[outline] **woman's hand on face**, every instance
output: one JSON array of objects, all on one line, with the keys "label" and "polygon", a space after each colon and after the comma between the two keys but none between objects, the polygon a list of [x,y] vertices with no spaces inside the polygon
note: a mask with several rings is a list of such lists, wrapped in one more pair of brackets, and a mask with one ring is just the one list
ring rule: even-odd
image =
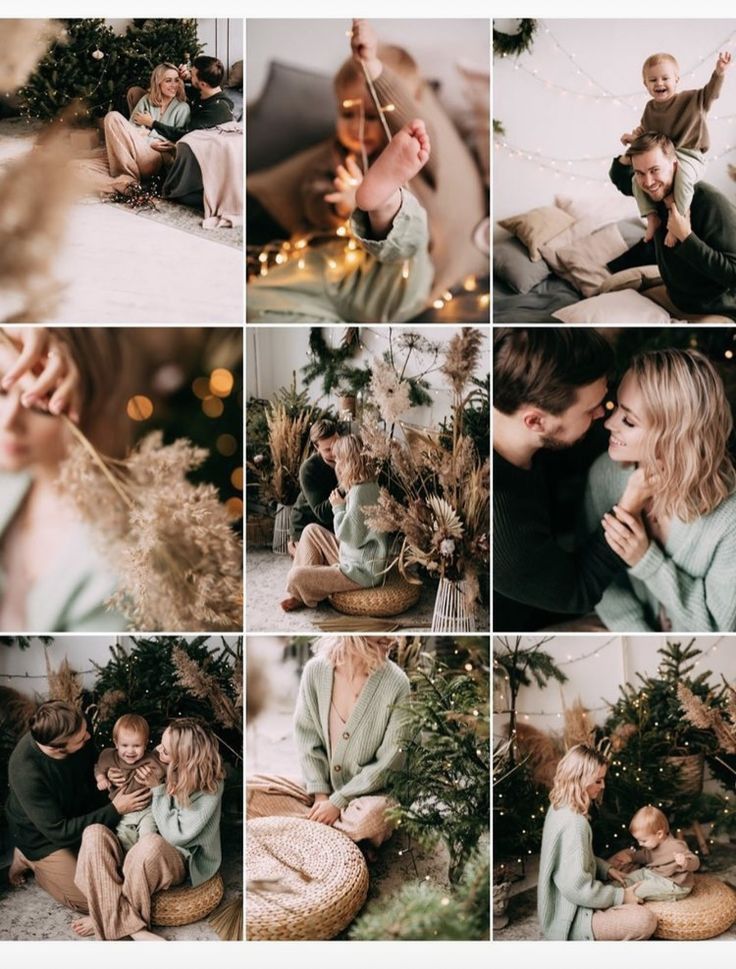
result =
[{"label": "woman's hand on face", "polygon": [[147,787],[140,790],[127,794],[121,792],[112,800],[112,804],[121,815],[141,810],[147,806],[151,799],[151,790]]},{"label": "woman's hand on face", "polygon": [[336,807],[326,798],[321,800],[316,800],[309,813],[306,819],[332,826],[340,815],[340,809]]},{"label": "woman's hand on face", "polygon": [[329,498],[330,504],[334,507],[338,505],[343,505],[346,503],[344,498],[338,489],[334,489],[330,494]]},{"label": "woman's hand on face", "polygon": [[55,336],[53,330],[45,327],[29,326],[7,327],[2,330],[19,350],[19,357],[2,379],[2,389],[7,391],[25,376],[26,382],[22,388],[21,403],[27,407],[41,407],[56,415],[66,413],[74,422],[79,422],[79,412],[81,400],[79,374],[77,367],[66,344]]},{"label": "woman's hand on face", "polygon": [[643,467],[637,467],[628,480],[624,492],[617,506],[634,515],[640,514],[653,495],[657,487],[658,479],[657,475],[646,471]]},{"label": "woman's hand on face", "polygon": [[642,904],[643,900],[636,894],[634,885],[624,888],[623,904]]},{"label": "woman's hand on face", "polygon": [[616,554],[632,569],[643,557],[649,548],[650,539],[640,517],[633,516],[616,504],[614,510],[615,514],[606,513],[602,520],[606,541]]},{"label": "woman's hand on face", "polygon": [[161,782],[163,775],[161,771],[157,769],[154,764],[148,763],[136,768],[135,775],[136,780],[150,788],[158,786]]},{"label": "woman's hand on face", "polygon": [[109,780],[113,785],[118,786],[123,785],[126,780],[126,775],[121,769],[112,767],[108,769],[107,776]]}]

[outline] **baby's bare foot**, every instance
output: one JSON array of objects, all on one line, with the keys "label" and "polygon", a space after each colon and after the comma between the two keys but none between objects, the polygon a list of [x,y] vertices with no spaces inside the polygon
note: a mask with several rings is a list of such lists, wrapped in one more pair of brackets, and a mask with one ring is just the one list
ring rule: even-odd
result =
[{"label": "baby's bare foot", "polygon": [[296,597],[291,596],[283,599],[280,603],[282,610],[287,611],[287,612],[296,610],[303,607],[304,603]]},{"label": "baby's bare foot", "polygon": [[668,230],[665,236],[664,243],[665,247],[674,247],[678,241],[676,236],[672,232]]},{"label": "baby's bare foot", "polygon": [[95,935],[95,929],[94,924],[90,916],[82,916],[79,918],[74,920],[71,924],[73,931],[77,934],[83,937],[90,937]]},{"label": "baby's bare foot", "polygon": [[429,159],[431,149],[430,142],[423,120],[414,120],[406,125],[394,135],[391,141],[368,171],[356,192],[356,205],[364,211],[369,212],[386,204],[397,190],[417,174]]}]

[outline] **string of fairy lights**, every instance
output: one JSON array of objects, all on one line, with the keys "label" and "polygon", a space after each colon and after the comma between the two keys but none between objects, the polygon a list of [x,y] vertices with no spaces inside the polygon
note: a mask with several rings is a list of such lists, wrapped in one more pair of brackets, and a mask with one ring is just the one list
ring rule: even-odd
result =
[{"label": "string of fairy lights", "polygon": [[[583,82],[583,88],[572,88],[546,77],[538,67],[531,66],[520,57],[515,58],[512,68],[515,72],[522,72],[567,103],[585,101],[602,105],[612,105],[631,113],[637,123],[647,96],[642,88],[622,93],[610,90],[582,65],[579,55],[561,42],[546,21],[540,21],[538,38],[547,40],[553,53],[569,62],[576,78]],[[494,142],[495,151],[506,155],[510,160],[521,161],[535,166],[539,172],[550,172],[556,179],[593,184],[608,183],[607,174],[585,170],[586,166],[610,165],[613,152],[600,156],[583,155],[563,157],[519,146],[508,140],[503,134],[498,134]],[[732,31],[719,43],[705,53],[697,55],[695,62],[679,75],[683,81],[693,79],[716,58],[719,52],[736,47],[736,31]],[[720,161],[736,151],[736,141],[730,141],[723,147],[708,153],[708,163]],[[736,114],[711,115],[712,121],[732,126],[736,121]]]}]

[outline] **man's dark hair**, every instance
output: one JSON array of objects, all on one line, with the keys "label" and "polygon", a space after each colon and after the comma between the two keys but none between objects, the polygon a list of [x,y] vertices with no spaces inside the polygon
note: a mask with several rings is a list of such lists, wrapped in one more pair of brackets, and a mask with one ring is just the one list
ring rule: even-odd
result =
[{"label": "man's dark hair", "polygon": [[199,56],[192,62],[192,66],[197,69],[199,79],[212,88],[220,87],[225,77],[225,69],[223,64],[218,58],[207,56]]},{"label": "man's dark hair", "polygon": [[317,442],[324,439],[332,437],[338,433],[337,426],[335,422],[329,419],[320,419],[311,426],[309,433],[311,443],[316,446]]},{"label": "man's dark hair", "polygon": [[669,137],[665,134],[658,132],[645,132],[632,141],[628,148],[626,154],[630,157],[638,156],[658,147],[662,150],[665,155],[670,158],[675,156],[675,146]]},{"label": "man's dark hair", "polygon": [[44,703],[39,706],[30,723],[30,732],[33,739],[42,746],[63,747],[64,741],[80,731],[84,723],[84,718],[80,710],[69,703],[59,700],[52,700]]},{"label": "man's dark hair", "polygon": [[595,329],[569,329],[546,327],[536,327],[532,329],[500,327],[494,330],[494,375],[493,384],[494,408],[506,414],[513,414],[523,405],[533,405],[553,415],[559,415],[575,402],[577,390],[609,375],[613,368],[614,356],[610,344]]}]

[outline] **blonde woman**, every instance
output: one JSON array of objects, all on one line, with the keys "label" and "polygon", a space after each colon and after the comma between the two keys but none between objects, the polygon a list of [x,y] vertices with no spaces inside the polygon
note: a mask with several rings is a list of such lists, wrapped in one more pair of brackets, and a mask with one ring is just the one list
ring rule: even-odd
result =
[{"label": "blonde woman", "polygon": [[118,112],[109,112],[104,119],[105,144],[110,175],[114,181],[110,184],[110,189],[121,191],[142,178],[155,174],[161,167],[163,157],[160,151],[170,146],[168,140],[148,125],[144,124],[143,120],[159,121],[173,128],[183,131],[187,128],[191,111],[187,101],[183,83],[177,67],[169,63],[163,63],[156,66],[151,75],[149,91],[137,102],[131,113],[130,121]]},{"label": "blonde woman", "polygon": [[301,784],[279,776],[258,775],[249,779],[247,787],[247,818],[279,815],[299,817],[336,827],[353,840],[376,848],[391,835],[392,826],[385,817],[389,801],[383,792],[390,772],[399,765],[405,726],[404,706],[411,690],[407,676],[388,656],[394,640],[384,637],[340,636],[320,638],[313,646],[314,657],[304,666],[294,718],[294,733],[302,776]]},{"label": "blonde woman", "polygon": [[[128,937],[141,941],[160,939],[149,930],[151,915],[151,898],[154,893],[180,883],[188,877],[194,887],[204,883],[219,870],[221,861],[220,820],[224,773],[217,740],[207,727],[194,720],[182,718],[171,722],[164,731],[157,752],[166,770],[165,780],[160,785],[152,765],[145,765],[136,772],[137,780],[152,787],[151,811],[159,833],[147,835],[135,844],[126,855],[113,831],[99,823],[85,828],[78,857],[75,882],[86,898],[90,914],[73,921],[72,928],[80,935],[96,935],[98,939],[114,940]],[[111,772],[110,779],[116,784],[121,780]]]},{"label": "blonde woman", "polygon": [[606,590],[595,611],[606,628],[619,631],[736,631],[736,597],[733,593],[733,579],[736,566],[736,472],[727,448],[734,422],[722,381],[712,363],[698,351],[669,349],[642,353],[633,360],[619,387],[617,407],[605,424],[610,433],[608,453],[601,456],[591,468],[585,502],[586,525],[590,528],[602,521],[608,544],[629,566]]},{"label": "blonde woman", "polygon": [[333,447],[334,468],[339,487],[328,496],[333,512],[334,534],[323,526],[313,523],[307,525],[301,535],[287,580],[287,595],[281,602],[282,609],[289,611],[305,606],[313,607],[334,592],[346,591],[375,586],[381,583],[388,555],[388,534],[371,529],[366,522],[362,508],[378,503],[379,488],[357,436],[351,434],[338,438]]},{"label": "blonde woman", "polygon": [[[623,888],[624,875],[594,855],[588,814],[591,804],[601,797],[605,787],[607,761],[599,752],[584,745],[576,745],[567,752],[558,765],[550,794],[550,804],[543,829],[538,886],[538,915],[543,936],[550,940],[586,940],[607,941],[644,940],[650,938],[657,926],[656,915],[642,906],[633,887]],[[605,883],[607,877],[618,884]]]}]

